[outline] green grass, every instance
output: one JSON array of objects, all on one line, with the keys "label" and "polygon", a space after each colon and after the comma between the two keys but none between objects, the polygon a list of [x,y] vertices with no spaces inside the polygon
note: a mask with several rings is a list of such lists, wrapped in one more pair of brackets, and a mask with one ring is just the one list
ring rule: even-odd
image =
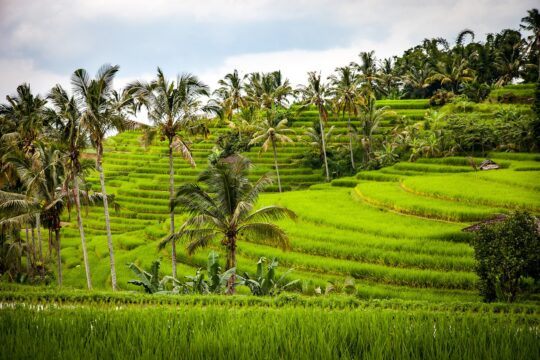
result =
[{"label": "green grass", "polygon": [[495,214],[507,212],[507,210],[494,207],[477,206],[473,207],[459,202],[455,202],[447,200],[437,199],[416,195],[405,190],[398,183],[378,182],[363,182],[356,187],[357,193],[361,195],[363,199],[377,206],[383,206],[401,213],[451,221],[466,222],[478,221],[492,217]]},{"label": "green grass", "polygon": [[[521,208],[530,210],[536,212],[540,212],[540,192],[529,189],[518,187],[496,182],[491,179],[485,179],[483,174],[474,174],[471,176],[460,175],[411,177],[403,180],[403,187],[412,192],[424,195],[467,203],[476,204],[514,209]],[[498,171],[495,176],[505,177],[509,174]]]},{"label": "green grass", "polygon": [[298,359],[359,358],[374,359],[391,358],[408,359],[449,357],[463,359],[534,359],[539,353],[538,317],[533,315],[457,312],[456,314],[410,308],[405,303],[397,306],[405,311],[396,311],[390,306],[368,306],[361,309],[336,310],[313,307],[300,308],[287,304],[287,298],[279,298],[283,304],[280,308],[261,307],[256,305],[242,306],[197,305],[174,307],[102,306],[62,307],[27,307],[5,308],[0,310],[0,358],[107,358],[128,359],[135,358],[254,359],[293,358]]}]

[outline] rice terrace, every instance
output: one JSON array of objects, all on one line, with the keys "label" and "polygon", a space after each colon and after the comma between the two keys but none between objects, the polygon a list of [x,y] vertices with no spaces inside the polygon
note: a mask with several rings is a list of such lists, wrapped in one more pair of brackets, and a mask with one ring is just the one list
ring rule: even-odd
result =
[{"label": "rice terrace", "polygon": [[[2,0],[0,24],[7,40],[5,56],[1,54],[0,147],[0,359],[540,359],[540,13],[529,1],[482,3],[466,14],[462,0],[427,7],[425,1],[412,1],[420,14],[441,20],[437,26],[421,28],[402,17],[411,15],[401,4],[382,18],[381,4],[373,4],[373,20],[350,20],[369,9],[368,2],[313,2],[314,10],[302,1],[270,4],[245,1],[174,4],[112,1],[108,9],[83,0],[66,9],[60,0],[47,7],[32,0],[26,4]],[[355,45],[348,56],[340,36],[355,29],[351,44],[372,44],[373,49]],[[331,21],[314,27],[320,17],[343,18],[339,26]],[[398,42],[391,36],[399,24],[401,37]],[[306,34],[315,31],[320,47]],[[189,24],[205,30],[188,32]],[[369,29],[360,36],[354,26]],[[214,65],[223,57],[226,67]]]}]

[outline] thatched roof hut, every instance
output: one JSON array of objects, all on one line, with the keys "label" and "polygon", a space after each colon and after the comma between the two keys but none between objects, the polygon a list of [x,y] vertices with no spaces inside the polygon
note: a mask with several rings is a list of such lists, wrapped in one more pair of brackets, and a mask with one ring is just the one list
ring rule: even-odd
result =
[{"label": "thatched roof hut", "polygon": [[[491,218],[482,221],[465,228],[462,229],[462,231],[467,232],[475,232],[479,230],[482,225],[490,225],[498,223],[505,221],[508,217],[508,215],[504,214],[497,214],[497,215]],[[538,230],[539,235],[540,233],[540,219],[536,218],[535,217]]]},{"label": "thatched roof hut", "polygon": [[486,159],[479,165],[479,169],[482,170],[495,170],[500,168],[500,165],[496,164],[494,161],[487,159]]}]

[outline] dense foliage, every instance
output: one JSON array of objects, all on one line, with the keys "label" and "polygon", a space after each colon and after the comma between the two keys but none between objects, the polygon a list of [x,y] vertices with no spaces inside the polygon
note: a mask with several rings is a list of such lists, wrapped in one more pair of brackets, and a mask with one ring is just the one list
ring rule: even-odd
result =
[{"label": "dense foliage", "polygon": [[540,278],[540,239],[539,224],[536,218],[527,213],[517,212],[498,224],[494,225],[482,225],[473,243],[477,263],[475,269],[480,279],[479,284],[480,292],[486,301],[502,300],[511,302],[515,300],[517,295],[525,290],[527,278],[531,278],[536,283]]}]

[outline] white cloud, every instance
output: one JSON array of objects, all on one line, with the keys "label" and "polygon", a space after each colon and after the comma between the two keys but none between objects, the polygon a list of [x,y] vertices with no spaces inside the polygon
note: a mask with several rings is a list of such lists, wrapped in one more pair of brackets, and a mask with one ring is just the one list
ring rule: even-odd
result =
[{"label": "white cloud", "polygon": [[60,74],[37,68],[32,60],[28,59],[0,59],[0,75],[2,79],[0,83],[0,88],[1,102],[4,102],[5,96],[15,94],[17,86],[23,83],[30,83],[33,92],[45,95],[55,84],[59,84],[65,87],[69,86],[70,81],[69,74]]}]

